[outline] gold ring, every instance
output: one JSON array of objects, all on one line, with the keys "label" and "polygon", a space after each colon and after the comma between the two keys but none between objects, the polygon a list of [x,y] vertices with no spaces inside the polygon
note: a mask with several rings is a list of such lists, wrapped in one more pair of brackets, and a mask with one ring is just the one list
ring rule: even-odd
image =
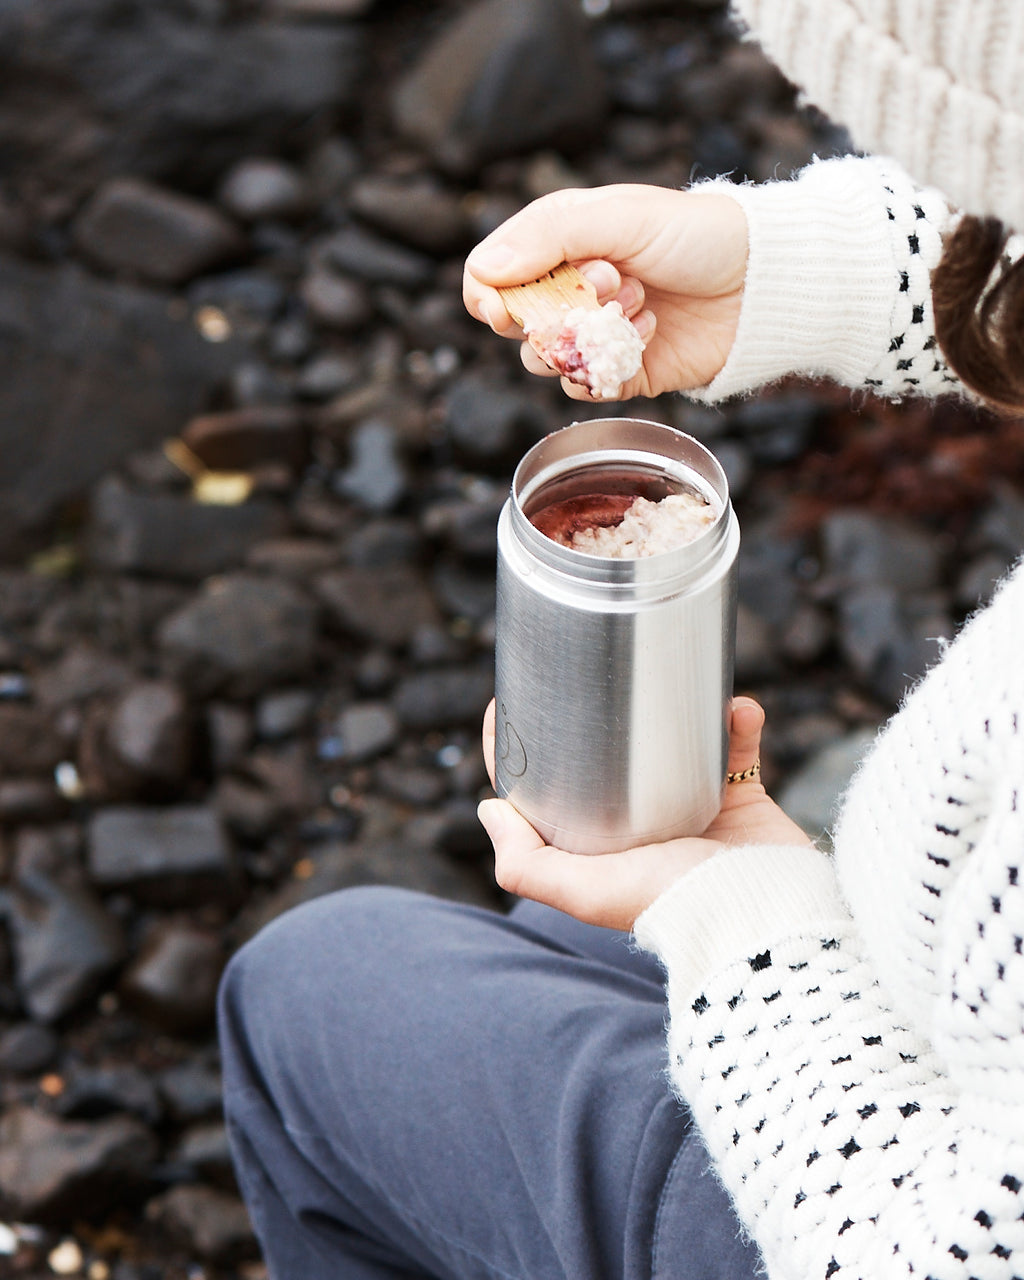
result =
[{"label": "gold ring", "polygon": [[726,783],[739,783],[755,779],[759,776],[761,769],[761,763],[759,758],[748,769],[738,772],[727,772],[726,777]]}]

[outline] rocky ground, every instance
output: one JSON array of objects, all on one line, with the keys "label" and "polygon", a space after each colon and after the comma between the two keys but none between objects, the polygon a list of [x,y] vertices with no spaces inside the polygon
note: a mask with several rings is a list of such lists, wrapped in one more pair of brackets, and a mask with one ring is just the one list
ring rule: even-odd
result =
[{"label": "rocky ground", "polygon": [[[500,908],[474,806],[487,787],[476,739],[492,680],[494,523],[515,462],[533,440],[577,416],[552,383],[529,381],[514,350],[462,314],[461,259],[475,240],[530,198],[557,187],[625,180],[680,184],[696,173],[767,179],[844,148],[844,137],[795,101],[755,48],[738,43],[717,0],[436,0],[16,0],[0,13],[0,533],[0,1274],[120,1280],[257,1280],[263,1273],[231,1174],[223,1130],[212,1005],[226,957],[268,919],[309,897],[359,882],[390,882]],[[715,412],[670,397],[625,408],[688,429],[714,448],[729,473],[743,531],[738,686],[761,697],[771,714],[764,775],[800,819],[821,831],[859,750],[1024,542],[1024,432],[957,406],[892,405],[796,383]]]}]

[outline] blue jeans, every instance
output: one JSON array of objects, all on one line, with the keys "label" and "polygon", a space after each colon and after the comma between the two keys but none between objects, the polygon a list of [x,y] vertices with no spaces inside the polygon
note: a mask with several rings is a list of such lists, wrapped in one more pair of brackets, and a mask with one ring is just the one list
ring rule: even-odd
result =
[{"label": "blue jeans", "polygon": [[508,916],[398,890],[366,887],[320,898],[277,919],[234,957],[222,984],[220,1012],[227,1116],[239,1179],[274,1280],[377,1280],[400,1277],[471,1280],[748,1280],[760,1272],[757,1250],[742,1238],[728,1199],[709,1167],[700,1137],[667,1083],[662,974],[653,960],[632,951],[625,936],[584,925],[538,904],[522,903]]}]

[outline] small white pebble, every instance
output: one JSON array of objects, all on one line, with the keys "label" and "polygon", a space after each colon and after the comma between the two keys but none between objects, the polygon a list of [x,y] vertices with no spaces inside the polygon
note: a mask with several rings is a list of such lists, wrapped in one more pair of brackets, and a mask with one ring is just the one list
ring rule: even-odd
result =
[{"label": "small white pebble", "polygon": [[56,1246],[48,1256],[48,1265],[53,1272],[58,1275],[77,1275],[81,1273],[84,1263],[84,1258],[81,1248],[74,1239],[66,1239]]}]

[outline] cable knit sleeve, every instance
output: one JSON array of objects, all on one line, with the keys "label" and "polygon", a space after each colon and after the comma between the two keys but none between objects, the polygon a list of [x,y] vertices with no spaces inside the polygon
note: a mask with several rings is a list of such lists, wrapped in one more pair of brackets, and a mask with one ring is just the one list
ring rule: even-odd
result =
[{"label": "cable knit sleeve", "polygon": [[711,384],[693,395],[709,403],[753,390],[789,374],[828,379],[891,397],[965,392],[944,361],[935,337],[931,293],[931,273],[941,257],[942,238],[955,218],[940,192],[918,189],[894,161],[878,158],[845,157],[811,164],[792,181],[737,185],[721,180],[695,187],[694,191],[728,194],[742,205],[748,221],[749,257],[741,315],[729,360]]},{"label": "cable knit sleeve", "polygon": [[1017,657],[1024,618],[1024,567],[1020,567],[910,695],[852,782],[835,835],[834,861],[812,849],[738,848],[718,854],[675,884],[638,919],[635,937],[666,966],[670,1017],[669,1068],[674,1085],[692,1108],[718,1169],[774,1280],[1010,1279],[1024,1275],[1024,712],[1024,675]]}]

